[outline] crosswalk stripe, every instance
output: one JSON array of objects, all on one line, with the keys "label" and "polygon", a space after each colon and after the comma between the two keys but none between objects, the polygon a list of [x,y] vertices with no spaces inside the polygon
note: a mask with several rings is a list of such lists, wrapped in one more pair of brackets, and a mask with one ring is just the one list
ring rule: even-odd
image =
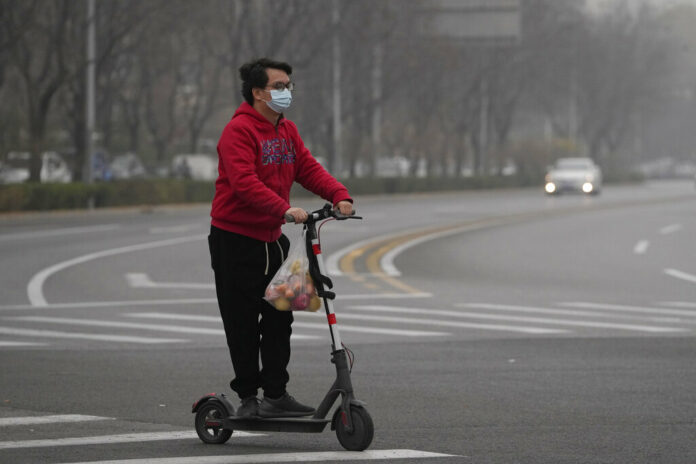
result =
[{"label": "crosswalk stripe", "polygon": [[[668,306],[680,308],[692,308],[696,309],[696,302],[685,302],[673,301],[671,302],[664,302],[658,303],[659,305],[664,306]],[[696,313],[693,314],[696,316]]]},{"label": "crosswalk stripe", "polygon": [[584,302],[564,302],[560,305],[571,307],[593,309],[598,309],[621,312],[629,312],[651,314],[656,314],[676,316],[696,317],[695,311],[646,307],[638,306],[611,304]]},{"label": "crosswalk stripe", "polygon": [[613,313],[609,313],[596,311],[585,311],[569,309],[560,309],[540,307],[500,304],[479,303],[459,303],[454,306],[462,308],[472,308],[496,310],[538,314],[549,314],[573,316],[584,316],[617,319],[631,319],[629,320],[643,319],[658,322],[671,322],[673,323],[682,322],[681,319],[674,317],[646,317],[627,315],[618,315]]},{"label": "crosswalk stripe", "polygon": [[64,423],[84,422],[89,421],[99,421],[114,420],[114,418],[96,416],[73,414],[67,414],[63,415],[35,416],[9,417],[0,418],[0,426],[37,425],[43,424]]},{"label": "crosswalk stripe", "polygon": [[46,346],[46,344],[44,343],[25,342],[15,341],[0,341],[0,347],[15,347],[36,346]]},{"label": "crosswalk stripe", "polygon": [[[345,314],[338,315],[339,324],[342,319],[365,320],[388,322],[416,324],[449,327],[454,327],[498,331],[515,332],[531,334],[550,334],[567,333],[567,330],[535,327],[475,323],[427,319],[399,317],[379,316],[375,315]],[[371,307],[363,307],[368,309]]]},{"label": "crosswalk stripe", "polygon": [[25,329],[13,327],[0,327],[0,334],[16,336],[20,336],[71,339],[79,339],[101,341],[131,343],[150,344],[173,343],[184,343],[190,341],[183,339],[151,338],[129,336],[114,335],[106,334],[92,334],[86,333],[64,332],[44,330]]},{"label": "crosswalk stripe", "polygon": [[[23,440],[19,441],[4,441],[0,442],[0,449],[34,448],[60,446],[76,446],[106,444],[129,443],[172,440],[191,439],[197,439],[198,437],[195,431],[174,431],[172,432],[159,432],[137,433],[97,436],[75,437],[52,439]],[[235,431],[232,437],[238,437],[259,436],[260,434],[245,432]]]},{"label": "crosswalk stripe", "polygon": [[210,456],[194,456],[116,460],[83,462],[70,464],[251,464],[289,462],[302,462],[349,461],[385,460],[394,459],[416,459],[457,457],[457,455],[402,449],[392,450],[369,450],[358,452],[345,451],[331,452],[304,452],[234,455]]},{"label": "crosswalk stripe", "polygon": [[[665,327],[628,324],[621,324],[590,321],[580,321],[561,319],[533,317],[526,317],[502,315],[482,313],[460,312],[450,311],[452,316],[460,318],[468,318],[523,322],[556,325],[613,329],[657,333],[680,332],[685,332],[686,329]],[[405,309],[401,307],[393,307],[374,305],[367,305],[363,306],[354,306],[353,309],[358,309],[399,313],[403,313]],[[408,308],[407,311],[416,311],[424,315],[428,315],[430,311],[439,311],[426,308]],[[375,316],[364,316],[351,314],[350,317],[357,318],[372,318]],[[398,320],[405,320],[402,317]],[[448,324],[456,324],[452,322]]]},{"label": "crosswalk stripe", "polygon": [[[508,331],[537,334],[548,334],[563,333],[568,331],[563,330],[549,329],[533,327],[526,327],[469,323],[418,319],[382,317],[378,316],[365,316],[341,313],[343,314],[337,316],[339,320],[344,319],[363,319],[387,322],[408,323],[449,327],[460,327],[487,330]],[[183,320],[213,321],[219,319],[208,316],[200,316],[175,314],[171,317]],[[164,313],[132,313],[128,315],[132,317],[157,318],[166,318],[168,315]],[[340,324],[338,329],[345,330],[344,324]]]},{"label": "crosswalk stripe", "polygon": [[[424,336],[446,336],[451,334],[446,332],[420,331],[397,329],[351,326],[341,324],[340,331],[394,335],[419,337]],[[220,322],[220,317],[179,314],[155,313],[131,313],[126,316],[140,318],[167,319],[182,320],[204,322]],[[314,329],[328,329],[328,325],[320,323],[309,323],[294,321],[292,327]],[[296,315],[299,315],[313,317],[312,314],[297,312]]]},{"label": "crosswalk stripe", "polygon": [[7,317],[6,320],[70,325],[115,328],[126,328],[147,330],[169,332],[197,334],[216,335],[224,335],[224,329],[198,328],[194,327],[167,325],[156,325],[124,322],[71,318],[55,317],[33,316],[20,316],[16,317]]},{"label": "crosswalk stripe", "polygon": [[[353,326],[341,324],[339,326],[339,330],[343,332],[352,332],[378,334],[392,335],[414,337],[439,336],[446,336],[451,335],[450,333],[429,331],[420,331],[400,329],[395,329]],[[319,329],[328,330],[328,323],[307,323],[294,321],[292,325],[293,327],[313,329]]]},{"label": "crosswalk stripe", "polygon": [[128,313],[124,316],[135,318],[156,319],[165,319],[187,321],[207,322],[216,323],[222,322],[221,316],[212,316],[196,315],[172,313],[150,312],[145,312],[143,313]]},{"label": "crosswalk stripe", "polygon": [[[155,331],[172,332],[190,334],[203,334],[208,335],[225,336],[224,329],[201,328],[184,326],[162,325],[147,324],[123,322],[70,318],[35,316],[19,316],[17,317],[7,317],[6,320],[12,320],[30,322],[37,322],[57,324],[100,327],[121,328],[128,328]],[[317,337],[308,335],[292,334],[293,339],[312,339]]]}]

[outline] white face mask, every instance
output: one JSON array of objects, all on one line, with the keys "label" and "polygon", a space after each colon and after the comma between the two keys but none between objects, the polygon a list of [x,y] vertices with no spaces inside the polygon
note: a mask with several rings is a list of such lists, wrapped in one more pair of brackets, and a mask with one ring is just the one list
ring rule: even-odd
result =
[{"label": "white face mask", "polygon": [[270,101],[266,101],[266,103],[271,109],[277,113],[281,113],[285,110],[289,108],[292,101],[292,95],[289,89],[286,88],[282,90],[278,90],[274,89],[270,91],[272,99]]}]

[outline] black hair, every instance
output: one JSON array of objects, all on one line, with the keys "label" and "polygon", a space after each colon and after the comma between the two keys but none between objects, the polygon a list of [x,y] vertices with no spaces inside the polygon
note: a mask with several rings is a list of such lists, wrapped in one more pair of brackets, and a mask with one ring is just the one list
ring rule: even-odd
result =
[{"label": "black hair", "polygon": [[283,71],[290,75],[292,72],[292,68],[288,63],[277,61],[267,58],[259,58],[246,63],[239,68],[240,76],[242,80],[242,97],[252,106],[254,102],[252,91],[253,88],[265,88],[268,82],[267,68],[278,69]]}]

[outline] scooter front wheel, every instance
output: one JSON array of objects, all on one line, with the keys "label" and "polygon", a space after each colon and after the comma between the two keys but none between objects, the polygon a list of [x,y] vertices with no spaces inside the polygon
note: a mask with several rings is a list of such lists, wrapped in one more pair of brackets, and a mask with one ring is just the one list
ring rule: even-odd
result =
[{"label": "scooter front wheel", "polygon": [[365,408],[357,406],[350,407],[353,430],[349,432],[347,429],[347,417],[345,412],[341,410],[335,415],[334,426],[339,443],[347,450],[352,451],[362,451],[368,448],[373,439],[374,433],[374,426],[371,416]]},{"label": "scooter front wheel", "polygon": [[200,407],[195,416],[195,425],[196,431],[199,437],[204,443],[211,444],[223,444],[232,436],[232,430],[224,429],[222,424],[222,420],[229,415],[227,409],[219,401],[208,401]]}]

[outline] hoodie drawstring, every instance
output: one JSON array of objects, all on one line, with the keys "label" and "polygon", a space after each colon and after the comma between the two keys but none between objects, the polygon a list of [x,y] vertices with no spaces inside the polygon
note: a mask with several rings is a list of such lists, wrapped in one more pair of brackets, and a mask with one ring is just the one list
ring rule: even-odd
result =
[{"label": "hoodie drawstring", "polygon": [[[266,266],[265,270],[264,275],[268,275],[270,258],[269,254],[268,243],[269,242],[265,242],[266,260]],[[278,247],[280,251],[281,259],[281,266],[285,259],[283,250],[278,240],[275,242]]]},{"label": "hoodie drawstring", "polygon": [[266,265],[264,275],[268,275],[269,265],[269,255],[268,244],[267,242],[263,242],[265,243],[266,259]]}]

